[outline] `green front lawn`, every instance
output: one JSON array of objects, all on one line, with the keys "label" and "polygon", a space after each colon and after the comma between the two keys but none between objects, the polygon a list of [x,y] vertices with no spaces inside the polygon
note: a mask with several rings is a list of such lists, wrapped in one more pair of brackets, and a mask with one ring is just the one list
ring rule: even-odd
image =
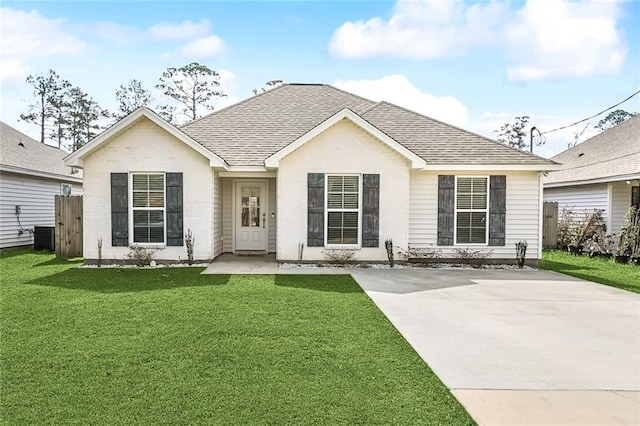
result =
[{"label": "green front lawn", "polygon": [[148,270],[71,268],[77,264],[55,261],[51,255],[26,252],[6,255],[0,261],[0,424],[434,424],[474,424],[473,420],[349,276],[200,276],[201,268],[181,268]]},{"label": "green front lawn", "polygon": [[579,278],[615,287],[632,292],[640,293],[640,267],[629,264],[616,264],[613,259],[606,260],[585,256],[575,256],[563,251],[551,250],[543,252],[543,258],[539,265],[540,268],[554,271]]}]

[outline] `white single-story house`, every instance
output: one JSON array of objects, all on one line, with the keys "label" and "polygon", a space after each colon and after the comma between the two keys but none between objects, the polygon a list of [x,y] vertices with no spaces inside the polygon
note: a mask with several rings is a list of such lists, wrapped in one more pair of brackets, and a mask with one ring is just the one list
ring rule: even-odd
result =
[{"label": "white single-story house", "polygon": [[69,154],[65,151],[39,142],[20,132],[7,124],[0,122],[0,248],[4,248],[31,245],[34,241],[32,232],[35,226],[55,227],[55,212],[54,199],[55,195],[82,195],[82,171],[65,166],[63,159]]},{"label": "white single-story house", "polygon": [[194,258],[207,261],[223,253],[274,253],[279,261],[321,261],[331,249],[355,250],[354,261],[386,261],[385,240],[392,239],[395,247],[440,250],[442,258],[456,258],[456,249],[492,250],[492,260],[514,261],[516,241],[528,241],[528,260],[535,263],[541,256],[542,173],[558,168],[557,163],[516,149],[383,101],[377,103],[324,84],[285,84],[182,126],[171,126],[148,108],[140,108],[67,157],[66,165],[84,168],[84,255],[87,263],[98,259],[97,239],[103,239],[102,257],[106,261],[124,259],[133,244],[159,249],[154,255],[158,260],[181,261],[186,258],[185,235],[190,229],[195,239]]},{"label": "white single-story house", "polygon": [[573,212],[577,220],[595,209],[601,209],[608,233],[616,233],[620,230],[626,213],[631,205],[640,206],[640,116],[635,116],[618,125],[587,140],[555,156],[551,159],[562,164],[561,169],[550,173],[544,180],[544,201],[557,202],[560,213],[565,208]]}]

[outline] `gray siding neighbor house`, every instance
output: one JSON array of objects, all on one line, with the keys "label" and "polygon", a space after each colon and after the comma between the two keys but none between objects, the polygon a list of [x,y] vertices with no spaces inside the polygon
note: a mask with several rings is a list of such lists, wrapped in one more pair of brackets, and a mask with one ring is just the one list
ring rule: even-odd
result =
[{"label": "gray siding neighbor house", "polygon": [[60,149],[43,144],[0,121],[0,248],[23,246],[33,244],[33,236],[31,230],[36,226],[54,226],[54,195],[59,194],[82,195],[82,172],[65,166],[63,159],[68,153]]},{"label": "gray siding neighbor house", "polygon": [[626,212],[632,204],[640,206],[640,116],[636,116],[582,143],[555,156],[551,159],[562,164],[561,169],[550,173],[544,180],[544,201],[558,202],[559,212],[564,208],[572,210],[577,217],[594,209],[602,210],[608,233],[615,233],[619,231]]}]

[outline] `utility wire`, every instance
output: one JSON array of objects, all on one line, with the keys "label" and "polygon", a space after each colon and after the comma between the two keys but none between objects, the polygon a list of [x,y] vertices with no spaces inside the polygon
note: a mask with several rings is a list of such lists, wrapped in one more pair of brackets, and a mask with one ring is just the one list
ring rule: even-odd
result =
[{"label": "utility wire", "polygon": [[625,99],[612,106],[609,107],[600,112],[571,124],[551,130],[540,133],[543,135],[561,130],[568,128],[586,121],[596,117],[618,106],[632,98],[640,93],[640,89]]}]

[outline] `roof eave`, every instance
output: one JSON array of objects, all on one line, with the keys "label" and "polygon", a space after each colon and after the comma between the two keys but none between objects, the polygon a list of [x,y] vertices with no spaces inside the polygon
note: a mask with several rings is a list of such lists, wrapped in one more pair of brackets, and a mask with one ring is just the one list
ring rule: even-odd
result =
[{"label": "roof eave", "polygon": [[4,165],[0,165],[0,171],[39,177],[56,180],[62,180],[72,182],[82,183],[82,178],[74,176],[64,175],[59,174],[50,172],[27,169],[13,166]]},{"label": "roof eave", "polygon": [[633,173],[629,174],[589,179],[577,180],[569,181],[547,182],[543,182],[544,188],[549,188],[571,186],[576,186],[592,184],[609,183],[615,182],[636,180],[640,180],[640,173]]},{"label": "roof eave", "polygon": [[420,169],[427,171],[438,171],[442,170],[461,171],[533,171],[542,172],[559,170],[562,166],[559,164],[480,164],[434,164],[430,163]]}]

